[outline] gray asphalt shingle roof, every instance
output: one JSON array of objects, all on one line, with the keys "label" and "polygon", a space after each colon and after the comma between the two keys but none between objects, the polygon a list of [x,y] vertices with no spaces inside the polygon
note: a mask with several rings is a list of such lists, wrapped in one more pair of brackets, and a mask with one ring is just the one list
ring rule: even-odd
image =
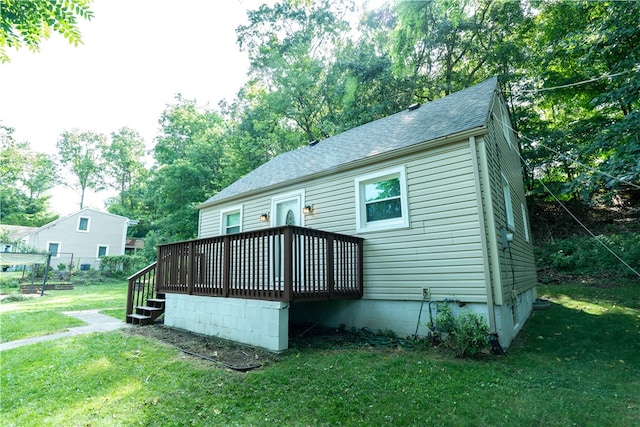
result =
[{"label": "gray asphalt shingle roof", "polygon": [[315,145],[302,147],[279,155],[238,180],[207,200],[206,204],[319,173],[332,171],[341,166],[367,158],[373,158],[377,155],[455,134],[486,125],[491,102],[498,84],[495,77],[471,87],[423,105],[412,111],[406,110],[384,118],[362,125],[319,142]]}]

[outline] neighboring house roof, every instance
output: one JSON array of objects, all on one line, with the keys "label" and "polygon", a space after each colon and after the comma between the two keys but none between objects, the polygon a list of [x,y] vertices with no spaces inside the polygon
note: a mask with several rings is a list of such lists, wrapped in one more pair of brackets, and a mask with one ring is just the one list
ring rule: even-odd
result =
[{"label": "neighboring house roof", "polygon": [[125,217],[94,209],[90,208],[85,208],[46,224],[41,227],[37,228],[30,232],[24,236],[30,236],[55,225],[73,216],[84,213],[93,212],[102,215],[110,216],[120,218],[128,224],[126,225],[134,225],[138,223],[138,221],[131,220]]},{"label": "neighboring house roof", "polygon": [[428,103],[415,109],[409,109],[381,119],[362,125],[309,146],[299,148],[279,155],[238,180],[204,202],[200,207],[204,207],[214,202],[320,173],[328,173],[351,163],[418,144],[486,126],[489,112],[494,94],[498,87],[497,78],[494,77],[469,88]]},{"label": "neighboring house roof", "polygon": [[[9,240],[12,242],[16,241],[28,235],[39,228],[35,227],[24,226],[8,225],[0,225],[0,232],[5,231],[8,233]],[[4,243],[9,243],[7,242],[1,242]]]}]

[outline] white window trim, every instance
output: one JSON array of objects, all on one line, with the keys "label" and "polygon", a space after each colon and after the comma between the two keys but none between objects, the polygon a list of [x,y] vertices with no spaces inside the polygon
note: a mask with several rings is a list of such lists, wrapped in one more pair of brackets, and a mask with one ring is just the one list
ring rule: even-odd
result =
[{"label": "white window trim", "polygon": [[282,194],[274,195],[271,200],[270,222],[271,226],[274,227],[276,226],[276,205],[281,202],[287,201],[295,198],[299,199],[300,210],[299,214],[300,220],[300,226],[303,227],[305,226],[305,216],[302,211],[303,208],[306,202],[305,199],[305,191],[306,190],[302,189]]},{"label": "white window trim", "polygon": [[504,136],[509,147],[513,149],[515,148],[511,136],[512,133],[510,120],[508,110],[504,102],[500,101],[499,103],[500,107],[501,119],[501,124]]},{"label": "white window trim", "polygon": [[528,220],[525,207],[523,203],[521,203],[521,208],[523,224],[524,231],[525,237],[526,242],[530,242],[530,238]]},{"label": "white window trim", "polygon": [[49,252],[50,244],[56,244],[58,245],[58,249],[56,254],[51,256],[54,258],[60,258],[62,243],[58,241],[47,241],[46,248],[47,252]]},{"label": "white window trim", "polygon": [[508,229],[511,231],[515,231],[515,221],[513,209],[513,204],[511,196],[511,188],[509,183],[507,179],[504,174],[501,174],[502,180],[502,185],[504,200],[505,209],[505,213]]},{"label": "white window trim", "polygon": [[[406,179],[406,169],[404,165],[375,172],[355,178],[354,182],[355,186],[356,204],[356,232],[362,232],[377,231],[404,228],[408,228],[410,224],[408,205],[408,195]],[[366,218],[365,199],[363,195],[363,191],[364,185],[392,177],[399,177],[401,194],[400,195],[402,216],[399,218],[395,218],[367,223]]]},{"label": "white window trim", "polygon": [[226,228],[225,219],[227,215],[239,212],[240,214],[239,232],[243,232],[243,205],[237,205],[239,206],[234,206],[223,209],[220,212],[220,235],[226,235]]},{"label": "white window trim", "polygon": [[[91,217],[81,216],[78,218],[78,222],[77,226],[76,231],[84,233],[88,233],[90,229],[91,221]],[[80,224],[82,219],[86,219],[87,221],[87,229],[85,230],[81,230],[80,228]]]},{"label": "white window trim", "polygon": [[109,245],[99,244],[98,246],[97,244],[96,254],[96,258],[101,258],[100,254],[99,256],[101,246],[102,247],[105,247],[106,249],[105,255],[102,256],[108,256],[109,254]]}]

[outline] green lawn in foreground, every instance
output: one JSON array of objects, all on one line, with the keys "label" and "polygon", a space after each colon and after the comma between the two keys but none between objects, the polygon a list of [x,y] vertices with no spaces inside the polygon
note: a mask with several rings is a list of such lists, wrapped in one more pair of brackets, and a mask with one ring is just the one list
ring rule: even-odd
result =
[{"label": "green lawn in foreground", "polygon": [[207,362],[193,359],[161,343],[120,331],[74,337],[2,352],[1,397],[1,425],[89,425],[93,426],[134,425],[154,426],[189,425],[405,425],[532,426],[536,425],[640,426],[640,284],[636,281],[613,287],[586,287],[580,284],[540,287],[537,292],[553,300],[553,308],[535,313],[506,356],[493,356],[478,360],[459,360],[434,350],[413,351],[360,349],[338,350],[291,350],[279,362],[246,374],[230,372]]},{"label": "green lawn in foreground", "polygon": [[127,282],[114,282],[91,285],[75,285],[73,290],[46,291],[45,296],[32,298],[20,302],[0,304],[0,342],[5,342],[64,331],[71,327],[84,325],[82,321],[62,314],[63,311],[98,309],[105,314],[124,320],[125,314]]}]

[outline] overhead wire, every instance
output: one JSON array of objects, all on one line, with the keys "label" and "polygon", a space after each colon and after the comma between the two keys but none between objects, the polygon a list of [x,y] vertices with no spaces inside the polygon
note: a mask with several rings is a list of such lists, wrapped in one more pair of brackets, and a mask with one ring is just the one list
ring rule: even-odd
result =
[{"label": "overhead wire", "polygon": [[593,172],[597,173],[612,179],[619,182],[623,183],[636,189],[640,189],[640,185],[638,185],[626,180],[612,175],[597,169],[589,166],[581,162],[577,159],[569,156],[558,151],[544,144],[539,141],[536,141],[523,135],[519,135],[524,139],[529,141],[533,144],[539,145],[551,151],[559,156]]},{"label": "overhead wire", "polygon": [[[627,268],[637,276],[640,277],[640,273],[630,265],[600,239],[581,221],[568,209],[540,178],[533,177],[536,179],[551,196],[572,218],[578,224],[593,238]],[[505,123],[493,113],[494,119],[510,129],[520,137],[533,141],[533,140],[522,135],[513,128],[510,123]],[[522,156],[520,152],[516,151],[520,159],[527,169],[531,171],[531,168],[528,162]],[[596,170],[596,172],[602,173],[601,172]]]},{"label": "overhead wire", "polygon": [[[583,163],[578,160],[556,150],[546,145],[539,141],[536,141],[523,135],[521,135],[510,126],[510,124],[505,124],[515,133],[524,139],[528,140],[533,144],[539,145],[549,150],[565,159],[575,163],[589,170],[628,185],[636,189],[640,189],[640,185],[638,185],[623,179],[591,167]],[[569,84],[550,87],[546,88],[532,89],[529,90],[525,89],[518,91],[522,93],[534,93],[578,86],[590,83],[604,79],[616,77],[634,72],[640,72],[640,63],[634,67],[634,68],[620,72],[611,74],[605,74],[601,76],[586,80]],[[507,93],[501,92],[506,97]],[[496,118],[499,122],[503,122]]]},{"label": "overhead wire", "polygon": [[520,93],[535,93],[567,88],[573,87],[586,84],[595,82],[604,79],[608,79],[631,73],[640,71],[640,65],[636,65],[634,68],[620,72],[611,74],[605,74],[600,76],[585,80],[568,84],[544,88],[530,89],[524,89],[517,91]]}]

